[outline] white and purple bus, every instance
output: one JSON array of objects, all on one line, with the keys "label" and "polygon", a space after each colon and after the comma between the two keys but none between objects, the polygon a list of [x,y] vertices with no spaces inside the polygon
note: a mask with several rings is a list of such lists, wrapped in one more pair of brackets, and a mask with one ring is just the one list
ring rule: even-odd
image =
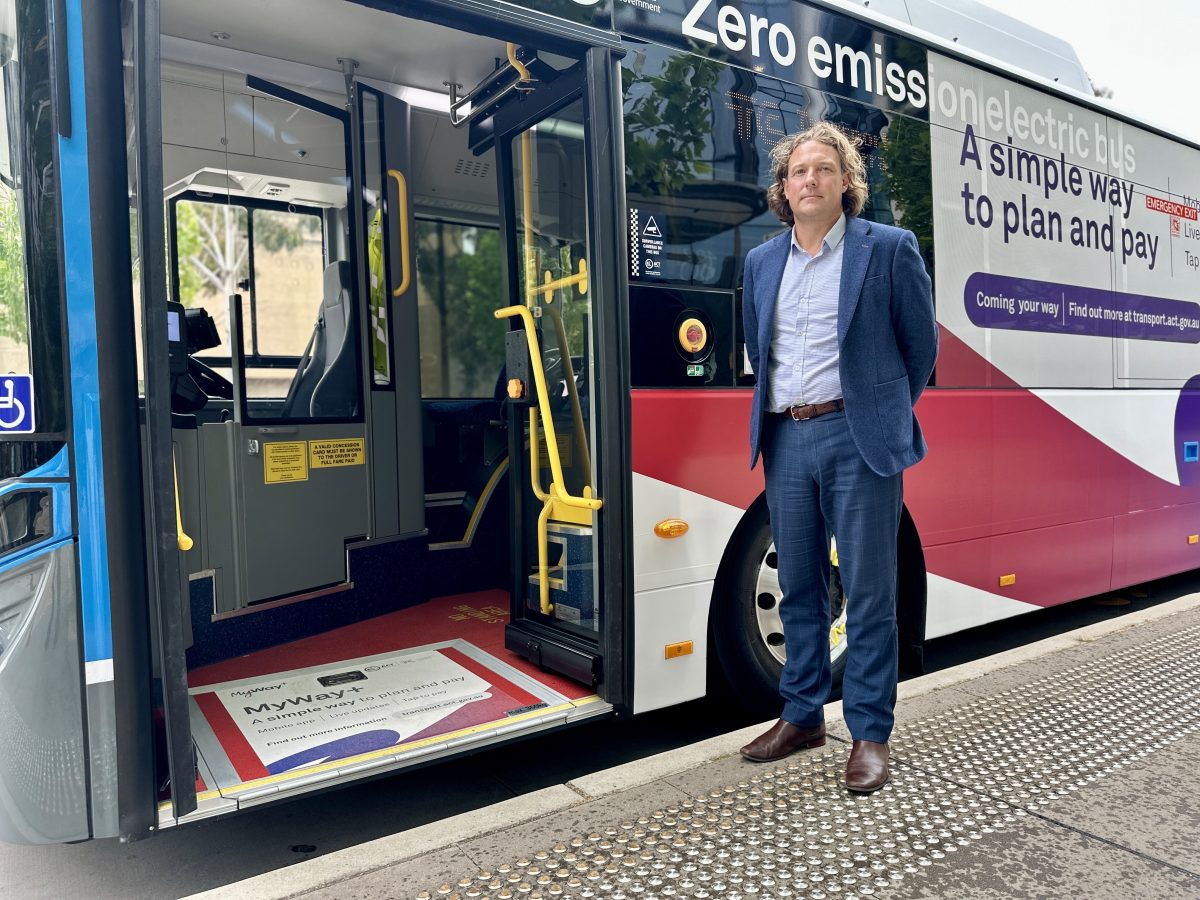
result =
[{"label": "white and purple bus", "polygon": [[[747,468],[750,385],[740,330],[743,256],[783,228],[766,207],[771,144],[817,120],[831,120],[862,143],[872,187],[864,217],[912,229],[933,275],[942,356],[918,409],[931,451],[907,476],[897,578],[902,667],[919,672],[925,639],[1200,565],[1200,149],[1095,99],[1069,45],[971,3],[825,0],[207,0],[6,0],[0,4],[5,136],[0,142],[0,399],[0,840],[33,844],[148,835],[157,829],[435,761],[598,717],[636,714],[703,696],[720,677],[748,707],[771,714],[783,652],[778,584],[760,471]],[[845,596],[831,577],[830,654],[843,660]]]}]

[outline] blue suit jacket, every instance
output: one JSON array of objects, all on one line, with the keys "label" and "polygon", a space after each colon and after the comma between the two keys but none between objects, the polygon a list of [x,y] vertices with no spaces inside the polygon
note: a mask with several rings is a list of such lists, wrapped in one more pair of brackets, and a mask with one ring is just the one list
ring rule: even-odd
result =
[{"label": "blue suit jacket", "polygon": [[[845,235],[838,315],[839,370],[847,421],[856,446],[871,470],[888,477],[921,460],[927,450],[913,407],[931,376],[937,352],[937,331],[929,279],[914,235],[906,230],[848,217]],[[764,408],[768,397],[769,356],[777,297],[789,251],[791,228],[748,252],[743,281],[743,317],[747,351],[756,379],[751,418],[751,468],[756,464],[760,452]]]}]

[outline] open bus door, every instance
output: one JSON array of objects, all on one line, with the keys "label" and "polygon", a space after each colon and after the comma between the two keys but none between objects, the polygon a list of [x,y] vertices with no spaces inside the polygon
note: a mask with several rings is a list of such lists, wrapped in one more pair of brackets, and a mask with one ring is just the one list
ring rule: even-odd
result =
[{"label": "open bus door", "polygon": [[[190,61],[163,75],[163,109],[176,111],[161,130],[165,196],[179,201],[171,220],[178,292],[185,201],[249,248],[224,335],[205,335],[212,370],[229,369],[228,398],[209,380],[191,411],[175,415],[182,525],[195,542],[182,562],[191,580],[179,613],[193,626],[177,687],[186,694],[200,780],[196,818],[492,743],[628,707],[626,603],[630,593],[628,382],[621,297],[621,156],[610,140],[621,106],[615,56],[559,42],[543,63],[524,48],[540,86],[490,103],[485,121],[455,130],[457,113],[396,98],[412,87],[379,79],[391,62],[342,60],[339,97],[328,78],[300,92],[246,71],[211,69]],[[423,312],[440,328],[452,317],[497,339],[515,323],[505,379],[534,387],[513,393],[504,413],[492,391],[505,356],[496,339],[470,389],[489,394],[440,395],[422,355],[439,351],[436,333],[421,343],[416,252],[443,259],[442,226],[468,206],[476,216],[456,250],[488,247],[489,277],[437,302],[437,265],[422,268]],[[269,296],[270,253],[255,253],[266,215],[319,217],[322,232],[305,231],[302,246],[315,248],[318,268],[299,288]],[[344,679],[385,685],[397,715],[385,729],[340,718],[332,739],[317,715],[292,718],[287,702],[321,703]],[[472,51],[482,74],[505,46],[496,36],[388,19],[360,9],[355,14],[402,35]],[[421,708],[430,668],[453,670],[463,696]],[[436,515],[449,495],[471,518]],[[255,696],[287,685],[287,701]],[[503,588],[512,590],[510,617],[503,616]],[[486,156],[476,167],[462,159],[474,149]],[[449,178],[456,157],[469,175]],[[469,314],[485,303],[485,324]],[[203,361],[189,345],[184,363]],[[288,250],[287,272],[301,264]],[[202,300],[217,311],[224,298]]]},{"label": "open bus door", "polygon": [[622,214],[617,203],[621,156],[613,144],[615,61],[610,53],[596,48],[563,72],[524,64],[510,44],[509,61],[517,73],[511,98],[491,115],[498,174],[508,305],[496,314],[510,323],[507,347],[507,384],[512,503],[513,609],[505,646],[535,663],[596,687],[600,695],[619,708],[624,688],[626,563],[628,467],[624,465],[628,395],[620,358],[622,324],[617,301],[620,246],[614,235]]}]

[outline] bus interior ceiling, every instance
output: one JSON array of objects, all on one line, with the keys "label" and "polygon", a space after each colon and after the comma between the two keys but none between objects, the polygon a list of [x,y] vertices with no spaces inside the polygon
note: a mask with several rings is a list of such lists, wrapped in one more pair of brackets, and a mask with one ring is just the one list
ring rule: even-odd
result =
[{"label": "bus interior ceiling", "polygon": [[[504,42],[347,3],[167,0],[162,11],[163,180],[173,254],[172,300],[211,313],[211,328],[188,312],[189,356],[209,363],[215,377],[197,375],[190,397],[175,407],[174,438],[182,525],[196,543],[184,556],[190,589],[188,668],[202,781],[243,785],[329,756],[332,738],[277,741],[294,752],[280,758],[258,727],[241,721],[245,698],[262,691],[286,704],[315,690],[346,699],[370,679],[374,694],[412,691],[414,708],[403,725],[351,750],[387,752],[524,713],[533,727],[570,716],[593,689],[543,671],[503,648],[510,601],[508,442],[497,386],[504,359],[504,324],[475,317],[474,359],[447,359],[447,334],[469,319],[454,308],[462,280],[447,279],[444,268],[464,261],[495,280],[484,300],[493,309],[509,303],[499,275],[498,190],[492,149],[474,156],[465,129],[451,126],[446,81],[471,89],[507,56]],[[364,222],[351,230],[349,127],[327,112],[348,108],[341,59],[353,59],[357,81],[407,102],[408,188],[415,229],[416,290],[404,299],[419,306],[419,448],[412,459],[386,437],[404,438],[403,412],[378,410],[388,391],[356,390],[373,376],[355,368],[343,396],[318,409],[319,392],[335,377],[340,352],[329,321],[341,304],[347,341],[369,312],[352,283],[364,253],[374,278],[372,216],[385,202],[387,185],[364,175]],[[241,315],[246,420],[240,422],[229,381],[236,378],[229,294],[244,293]],[[421,479],[406,505],[401,489],[398,511],[381,511],[376,482],[402,481],[415,471]],[[439,712],[424,710],[422,695],[434,683],[451,685]],[[389,376],[397,392],[407,389],[399,347]],[[289,102],[287,90],[327,105],[324,112]],[[322,355],[325,371],[306,386],[306,371]],[[247,75],[286,88],[272,96]],[[341,459],[318,461],[318,443]]]}]

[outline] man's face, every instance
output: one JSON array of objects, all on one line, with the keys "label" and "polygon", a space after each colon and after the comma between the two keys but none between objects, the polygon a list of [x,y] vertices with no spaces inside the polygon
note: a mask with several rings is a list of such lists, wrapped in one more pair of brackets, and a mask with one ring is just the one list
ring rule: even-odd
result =
[{"label": "man's face", "polygon": [[789,159],[784,184],[784,192],[797,223],[832,226],[842,211],[842,195],[849,185],[849,173],[843,171],[836,150],[820,141],[807,141],[796,148]]}]

